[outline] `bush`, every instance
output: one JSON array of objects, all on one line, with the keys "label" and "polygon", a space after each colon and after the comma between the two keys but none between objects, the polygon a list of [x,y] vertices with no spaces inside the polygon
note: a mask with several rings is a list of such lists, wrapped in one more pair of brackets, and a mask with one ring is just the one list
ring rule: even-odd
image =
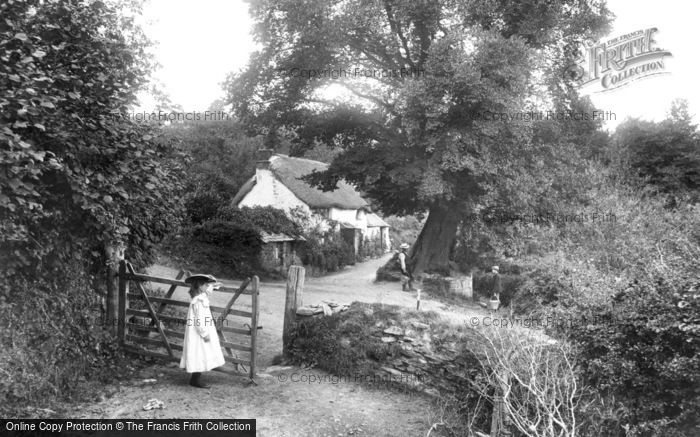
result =
[{"label": "bush", "polygon": [[[372,335],[379,329],[375,326],[377,321],[400,320],[401,307],[373,305],[354,302],[347,311],[327,317],[312,317],[300,319],[292,334],[289,347],[291,358],[296,362],[316,365],[321,368],[337,375],[369,375],[377,371],[388,359],[400,356],[401,348],[397,343],[383,343],[380,336]],[[421,321],[429,320],[433,316],[428,313],[420,313]]]},{"label": "bush", "polygon": [[254,254],[258,253],[262,243],[257,230],[251,228],[236,222],[218,219],[214,219],[203,223],[193,228],[192,235],[199,241],[203,243],[219,246],[225,246],[234,250]]},{"label": "bush", "polygon": [[[501,278],[502,291],[500,295],[501,304],[504,306],[509,306],[514,297],[522,287],[525,280],[521,275],[500,274]],[[493,275],[489,273],[482,273],[480,272],[473,275],[473,291],[475,295],[487,298],[491,298],[493,293]]]},{"label": "bush", "polygon": [[[579,409],[583,428],[592,435],[600,435],[601,430],[611,436],[693,435],[697,425],[700,372],[698,360],[698,289],[700,285],[700,234],[697,229],[698,205],[683,204],[669,210],[664,200],[645,191],[630,188],[598,169],[590,173],[589,211],[609,213],[613,220],[584,223],[537,226],[516,224],[511,226],[508,243],[523,266],[523,279],[513,299],[514,310],[542,320],[555,320],[559,322],[547,326],[548,334],[568,340],[576,348],[581,372],[581,383],[595,388],[596,392],[586,396]],[[579,205],[562,205],[560,210],[570,213]],[[526,248],[532,241],[540,249],[532,254]]]},{"label": "bush", "polygon": [[461,227],[456,244],[454,255],[454,260],[461,271],[466,272],[477,270],[490,270],[490,267],[496,264],[501,265],[497,260],[498,258],[492,245],[492,239],[485,227],[473,222],[469,222]]},{"label": "bush", "polygon": [[177,237],[173,237],[161,245],[161,249],[170,261],[172,267],[179,268],[184,266],[193,271],[206,271],[218,276],[229,278],[244,278],[256,274],[260,275],[264,273],[258,263],[258,258],[253,251],[241,251],[232,250],[229,246],[205,243],[192,235],[192,229]]},{"label": "bush", "polygon": [[585,380],[605,392],[612,394],[627,407],[627,418],[634,435],[691,435],[699,424],[697,413],[700,409],[700,309],[699,293],[700,285],[698,278],[667,279],[662,277],[654,281],[635,281],[613,297],[614,306],[596,309],[597,323],[574,323],[562,332],[579,347]]},{"label": "bush", "polygon": [[[502,406],[507,431],[517,431],[514,435],[529,435],[547,437],[577,436],[578,421],[575,414],[579,401],[581,389],[575,369],[574,352],[566,342],[552,342],[536,334],[514,329],[482,329],[477,331],[483,340],[475,345],[480,350],[477,354],[486,374],[491,392],[500,394],[499,400]],[[496,396],[489,396],[492,403],[497,404]]]},{"label": "bush", "polygon": [[303,232],[301,227],[289,218],[283,210],[271,207],[255,207],[251,208],[247,207],[240,208],[229,206],[224,206],[216,214],[217,219],[237,223],[240,227],[252,230],[263,231],[270,233],[282,233],[294,237],[302,235]]},{"label": "bush", "polygon": [[84,273],[85,267],[77,262],[64,268],[61,277],[52,282],[41,280],[30,281],[16,279],[9,288],[0,290],[0,367],[4,375],[0,379],[0,415],[7,417],[27,416],[26,407],[48,407],[58,401],[82,399],[91,391],[94,397],[97,389],[87,390],[85,386],[92,380],[107,382],[125,367],[119,361],[122,357],[117,341],[104,330],[100,312],[99,295],[91,289],[92,278]]},{"label": "bush", "polygon": [[187,215],[193,224],[200,224],[215,217],[220,208],[222,208],[225,204],[225,199],[216,194],[208,192],[199,192],[195,193],[189,193],[185,198],[185,207]]},{"label": "bush", "polygon": [[366,237],[361,243],[359,249],[358,256],[356,257],[360,260],[363,260],[367,258],[376,258],[381,256],[385,253],[380,242]]},{"label": "bush", "polygon": [[316,233],[306,234],[306,240],[302,245],[302,262],[317,269],[321,272],[332,272],[340,269],[347,265],[351,265],[355,264],[354,248],[347,243],[340,237],[331,233],[322,234]]},{"label": "bush", "polygon": [[[290,351],[293,359],[301,363],[317,365],[321,368],[340,376],[358,374],[366,369],[368,356],[388,355],[390,351],[383,351],[388,345],[374,345],[364,341],[366,337],[360,333],[365,330],[361,325],[350,323],[344,323],[338,318],[324,317],[301,321],[292,335],[293,341]],[[348,336],[348,345],[343,345],[339,340]]]},{"label": "bush", "polygon": [[301,228],[287,217],[284,211],[270,207],[240,208],[225,206],[215,212],[212,218],[183,230],[179,237],[173,235],[161,247],[166,254],[182,265],[208,271],[228,277],[245,277],[255,274],[266,276],[273,273],[264,270],[260,263],[260,254],[262,247],[261,232],[282,233],[293,237],[301,234]]}]

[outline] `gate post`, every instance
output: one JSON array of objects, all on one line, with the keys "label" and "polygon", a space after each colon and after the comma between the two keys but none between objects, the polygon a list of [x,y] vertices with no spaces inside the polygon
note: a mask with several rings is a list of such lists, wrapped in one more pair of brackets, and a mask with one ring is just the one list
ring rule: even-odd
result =
[{"label": "gate post", "polygon": [[296,323],[296,312],[298,307],[302,305],[302,296],[305,274],[305,269],[300,266],[291,266],[288,273],[286,291],[285,309],[283,327],[283,355],[288,356],[288,345],[290,340],[291,332],[294,328]]},{"label": "gate post", "polygon": [[128,296],[129,282],[126,278],[126,260],[121,260],[119,264],[118,279],[118,314],[116,322],[117,324],[117,336],[120,343],[123,347],[125,340],[126,309],[128,307]]},{"label": "gate post", "polygon": [[259,280],[258,276],[253,276],[252,281],[252,307],[251,314],[252,312],[251,325],[251,341],[250,364],[250,379],[254,382],[256,366],[257,342],[257,330],[259,315]]},{"label": "gate post", "polygon": [[121,261],[124,260],[124,254],[125,246],[121,243],[105,244],[105,253],[107,257],[106,275],[107,285],[107,311],[106,318],[109,332],[113,335],[118,335],[119,316],[118,305],[119,307],[118,284],[119,266]]}]

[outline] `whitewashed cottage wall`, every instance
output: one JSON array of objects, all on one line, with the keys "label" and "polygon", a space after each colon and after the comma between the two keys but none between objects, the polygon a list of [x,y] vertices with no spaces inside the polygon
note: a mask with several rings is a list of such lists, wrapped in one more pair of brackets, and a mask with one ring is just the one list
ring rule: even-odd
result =
[{"label": "whitewashed cottage wall", "polygon": [[312,213],[307,204],[302,201],[288,188],[277,179],[269,169],[262,169],[258,168],[256,171],[256,183],[252,189],[241,201],[238,205],[240,207],[273,206],[279,209],[283,209],[288,213],[292,208],[301,207],[306,213]]},{"label": "whitewashed cottage wall", "polygon": [[363,231],[363,232],[367,230],[367,222],[366,217],[364,212],[362,211],[358,214],[358,209],[350,209],[330,208],[329,214],[329,218],[333,220],[347,224],[350,224]]}]

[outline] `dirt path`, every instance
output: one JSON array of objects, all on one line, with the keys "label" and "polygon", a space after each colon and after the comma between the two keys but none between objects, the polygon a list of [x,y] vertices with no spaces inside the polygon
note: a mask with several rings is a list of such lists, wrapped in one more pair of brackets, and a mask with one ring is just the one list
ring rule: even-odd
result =
[{"label": "dirt path", "polygon": [[[402,292],[400,284],[395,282],[374,282],[376,270],[390,258],[392,254],[388,254],[383,257],[355,265],[335,273],[319,277],[306,277],[304,286],[302,300],[303,305],[319,303],[324,300],[336,301],[340,304],[349,304],[355,301],[404,306],[410,308],[416,308],[416,292]],[[258,357],[261,368],[271,365],[272,359],[282,351],[282,332],[286,284],[282,281],[260,283],[260,324],[264,328],[259,332],[260,346]],[[488,315],[487,311],[475,305],[466,307],[445,304],[438,301],[422,297],[421,310],[433,310],[456,323],[466,323],[470,317]],[[158,276],[172,278],[178,273],[175,269],[156,265],[149,269],[150,274]],[[213,305],[224,306],[230,297],[229,293],[214,293],[211,299]],[[185,288],[179,287],[172,298],[188,302],[189,297]],[[236,304],[237,308],[249,309],[249,302],[242,296]],[[219,278],[224,284],[238,287],[241,281],[233,281]]]},{"label": "dirt path", "polygon": [[[260,337],[258,386],[248,386],[247,380],[212,371],[205,375],[212,388],[208,390],[194,389],[186,384],[187,375],[173,364],[151,366],[141,371],[133,380],[111,388],[115,395],[98,403],[85,406],[76,412],[79,417],[196,418],[257,418],[259,436],[423,436],[430,427],[431,398],[384,387],[372,387],[356,382],[366,376],[360,375],[341,380],[320,370],[303,370],[296,367],[281,368],[271,365],[273,358],[282,352],[282,329],[285,292],[285,282],[264,282],[260,289]],[[402,292],[398,283],[373,283],[375,272],[388,259],[388,255],[382,258],[366,262],[327,276],[306,279],[303,294],[303,304],[311,304],[326,300],[333,300],[341,304],[357,301],[398,305],[415,308],[415,293]],[[420,308],[439,312],[461,323],[478,312],[479,308],[450,307],[434,300],[423,300]],[[166,404],[163,410],[143,411],[142,406],[151,398],[157,398]],[[161,266],[153,266],[148,273],[165,277],[175,277],[176,270]],[[231,294],[215,293],[211,300],[214,305],[224,305]],[[189,301],[185,288],[178,288],[172,298]],[[239,285],[237,281],[222,280],[228,285]],[[152,378],[156,383],[142,382]],[[245,299],[240,305],[247,307]]]},{"label": "dirt path", "polygon": [[[156,365],[139,372],[138,378],[114,388],[117,392],[112,398],[77,409],[75,416],[84,418],[257,418],[257,436],[285,437],[318,436],[423,436],[430,425],[431,400],[423,396],[369,387],[350,380],[341,381],[317,370],[303,371],[296,367],[282,370],[270,369],[269,373],[259,375],[257,387],[248,385],[246,380],[215,372],[205,374],[205,380],[212,385],[212,389],[196,389],[186,384],[188,376],[178,368]],[[161,410],[143,411],[142,406],[153,397],[164,402],[165,408]],[[156,383],[143,383],[141,378],[155,378]]]}]

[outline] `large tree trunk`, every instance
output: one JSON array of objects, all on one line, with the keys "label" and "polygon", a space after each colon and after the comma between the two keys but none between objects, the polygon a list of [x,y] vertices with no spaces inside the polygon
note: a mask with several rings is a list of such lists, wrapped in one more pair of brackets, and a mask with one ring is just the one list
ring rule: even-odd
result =
[{"label": "large tree trunk", "polygon": [[450,272],[449,260],[450,250],[456,237],[457,231],[461,218],[456,207],[431,207],[427,220],[410,252],[410,257],[412,268],[412,273],[416,275],[421,273],[434,271],[443,272]]}]

